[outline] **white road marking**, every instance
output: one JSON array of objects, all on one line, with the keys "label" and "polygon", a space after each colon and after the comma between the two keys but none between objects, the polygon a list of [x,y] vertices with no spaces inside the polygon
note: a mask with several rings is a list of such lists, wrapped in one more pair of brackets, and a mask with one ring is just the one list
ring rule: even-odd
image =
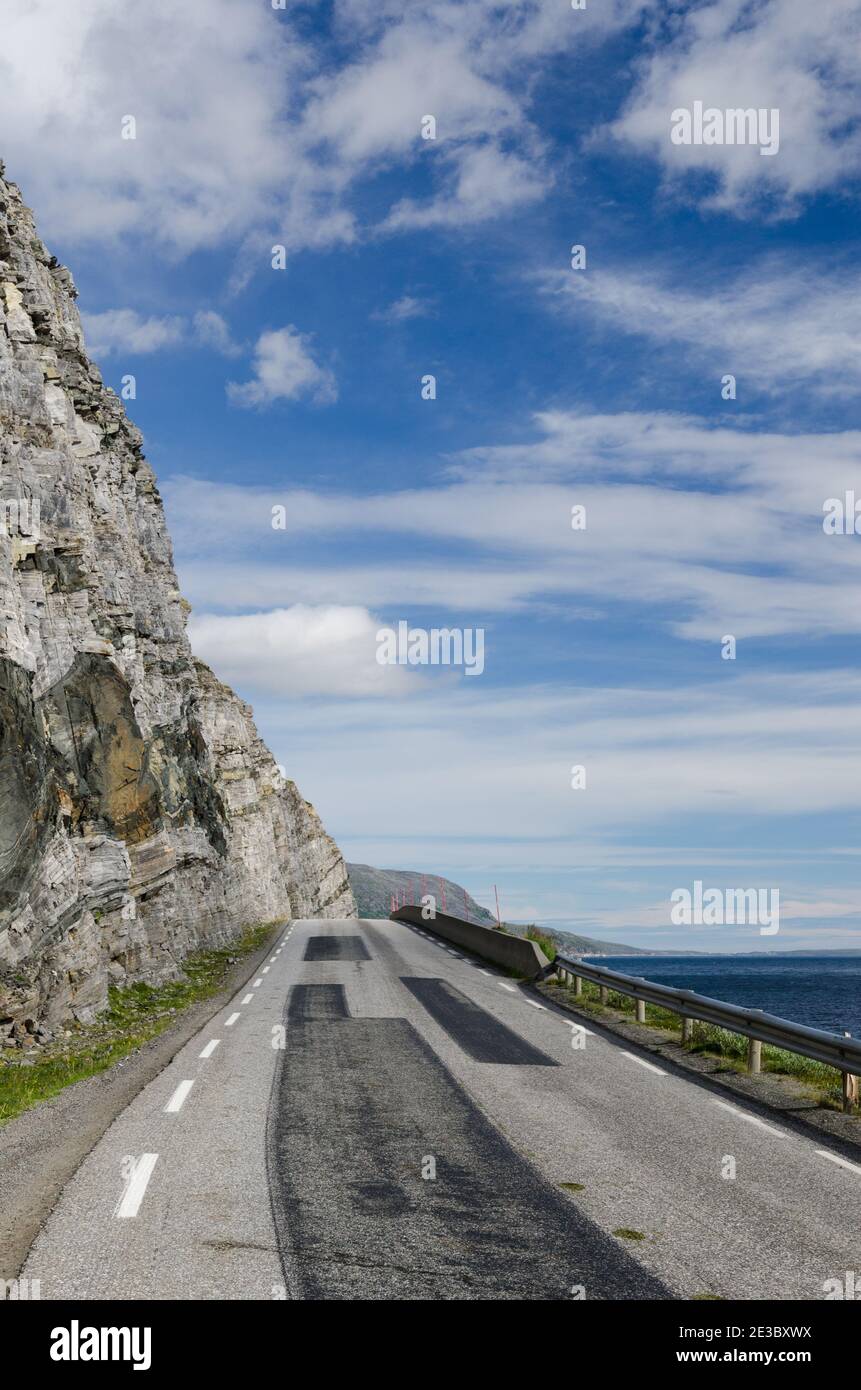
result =
[{"label": "white road marking", "polygon": [[817,1154],[852,1172],[861,1174],[861,1166],[856,1165],[841,1157],[825,1150],[815,1150]]},{"label": "white road marking", "polygon": [[206,1059],[212,1056],[219,1044],[220,1040],[218,1039],[214,1039],[207,1044],[203,1051],[199,1055],[200,1059]]},{"label": "white road marking", "polygon": [[626,1057],[645,1068],[660,1076],[667,1076],[666,1072],[654,1065],[628,1052],[623,1050],[622,1055]]},{"label": "white road marking", "polygon": [[122,1219],[136,1217],[158,1158],[158,1154],[144,1153],[135,1165],[132,1177],[115,1210],[115,1217]]},{"label": "white road marking", "polygon": [[485,969],[479,967],[481,973],[484,975],[492,978],[492,972]]},{"label": "white road marking", "polygon": [[515,987],[503,982],[499,982],[501,988],[513,993],[517,993]]},{"label": "white road marking", "polygon": [[248,993],[241,1002],[243,1006],[250,1004],[254,998],[253,994]]},{"label": "white road marking", "polygon": [[193,1085],[193,1080],[183,1080],[178,1086],[165,1107],[164,1108],[164,1113],[177,1113],[182,1107]]},{"label": "white road marking", "polygon": [[259,988],[262,984],[262,978],[258,978],[254,983],[252,987],[254,989]]},{"label": "white road marking", "polygon": [[263,968],[263,969],[261,973],[264,975],[269,972],[270,966],[268,965]]},{"label": "white road marking", "polygon": [[527,998],[526,1002],[537,1009],[544,1011],[546,1011],[546,1007],[532,1000],[528,999]]},{"label": "white road marking", "polygon": [[716,1099],[713,1103],[719,1106],[735,1116],[752,1124],[772,1134],[777,1137],[784,1138],[788,1137],[785,1132],[779,1130],[768,1124],[759,1118],[725,1102]]},{"label": "white road marking", "polygon": [[234,1025],[237,1020],[240,1016],[240,1012],[234,1012],[227,1021],[225,1025],[226,1027],[230,1027]]},{"label": "white road marking", "polygon": [[587,1029],[581,1024],[568,1020],[563,1020],[567,1026],[578,1032],[591,1036],[596,1036],[592,1031]]}]

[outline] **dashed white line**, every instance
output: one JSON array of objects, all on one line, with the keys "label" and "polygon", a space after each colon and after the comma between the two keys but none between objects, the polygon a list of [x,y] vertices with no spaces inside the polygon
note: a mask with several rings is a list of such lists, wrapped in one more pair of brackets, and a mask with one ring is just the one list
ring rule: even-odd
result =
[{"label": "dashed white line", "polygon": [[667,1076],[666,1072],[653,1064],[649,1063],[633,1054],[623,1050],[622,1055],[626,1057],[645,1068],[660,1076]]},{"label": "dashed white line", "polygon": [[262,972],[262,976],[269,972],[270,968],[269,964],[263,968]]},{"label": "dashed white line", "polygon": [[164,1113],[177,1113],[182,1107],[194,1083],[193,1080],[183,1080],[177,1087],[164,1109]]},{"label": "dashed white line", "polygon": [[234,1012],[226,1022],[225,1026],[229,1027],[233,1026],[240,1016],[240,1012]]},{"label": "dashed white line", "polygon": [[514,987],[504,982],[499,982],[500,987],[510,992],[515,993],[517,992]]},{"label": "dashed white line", "polygon": [[828,1151],[816,1149],[815,1153],[854,1173],[861,1174],[861,1167],[852,1163],[845,1159]]},{"label": "dashed white line", "polygon": [[592,1031],[587,1029],[581,1024],[567,1020],[563,1020],[564,1023],[573,1030],[579,1033],[585,1034],[589,1036],[596,1036]]},{"label": "dashed white line", "polygon": [[249,993],[244,998],[242,1001],[243,1006],[250,1004],[254,998],[253,994]]},{"label": "dashed white line", "polygon": [[537,1002],[529,999],[524,1002],[526,1002],[533,1007],[542,1011],[546,1011],[546,1007]]},{"label": "dashed white line", "polygon": [[485,969],[479,967],[480,972],[484,975],[492,978],[492,972]]},{"label": "dashed white line", "polygon": [[146,1191],[147,1186],[158,1158],[158,1154],[145,1153],[137,1162],[131,1179],[115,1210],[115,1216],[121,1219],[134,1218],[137,1214]]},{"label": "dashed white line", "polygon": [[199,1059],[207,1059],[212,1056],[219,1044],[220,1040],[218,1039],[214,1039],[210,1041],[199,1055]]},{"label": "dashed white line", "polygon": [[258,978],[253,984],[252,988],[254,989],[259,988],[262,984],[262,978]]},{"label": "dashed white line", "polygon": [[786,1133],[773,1127],[757,1117],[725,1102],[718,1100],[712,1102],[737,1117],[758,1127],[777,1137],[784,1138],[788,1137]]}]

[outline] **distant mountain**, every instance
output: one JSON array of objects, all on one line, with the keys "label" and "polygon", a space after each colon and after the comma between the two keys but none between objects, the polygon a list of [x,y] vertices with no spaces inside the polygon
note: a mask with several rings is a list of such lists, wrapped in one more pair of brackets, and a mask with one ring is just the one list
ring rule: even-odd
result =
[{"label": "distant mountain", "polygon": [[419,904],[422,893],[435,895],[438,910],[484,925],[495,925],[496,918],[473,899],[462,886],[444,878],[415,871],[380,869],[361,864],[347,864],[347,871],[361,918],[389,918],[392,895],[407,895],[414,903]]},{"label": "distant mountain", "polygon": [[[438,910],[483,925],[495,926],[496,918],[470,896],[462,886],[448,879],[415,871],[380,869],[368,865],[348,863],[346,867],[361,918],[389,918],[392,895],[406,895],[417,904],[423,891],[435,895]],[[658,953],[614,942],[606,942],[564,931],[542,928],[541,933],[555,943],[557,949],[583,955],[653,955]],[[529,924],[505,922],[506,929],[516,935],[524,934]]]}]

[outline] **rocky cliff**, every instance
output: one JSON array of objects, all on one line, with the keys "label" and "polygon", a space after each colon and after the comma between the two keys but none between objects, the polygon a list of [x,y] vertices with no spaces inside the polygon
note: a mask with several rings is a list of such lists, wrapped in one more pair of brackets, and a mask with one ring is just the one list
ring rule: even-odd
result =
[{"label": "rocky cliff", "polygon": [[187,606],[179,593],[162,506],[152,471],[142,455],[140,435],[86,353],[72,276],[45,250],[19,192],[0,164],[0,1038],[25,1043],[38,1030],[72,1017],[87,1021],[106,1004],[108,984],[170,978],[188,952],[205,944],[223,944],[250,923],[290,916],[351,916],[356,909],[340,852],[293,784],[283,779],[254,727],[252,711],[193,657],[186,634]]}]

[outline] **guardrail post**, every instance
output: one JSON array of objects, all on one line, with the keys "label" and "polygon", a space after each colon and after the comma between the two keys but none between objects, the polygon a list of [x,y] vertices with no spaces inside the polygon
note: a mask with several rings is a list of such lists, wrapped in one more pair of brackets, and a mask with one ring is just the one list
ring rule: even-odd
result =
[{"label": "guardrail post", "polygon": [[582,977],[576,975],[574,976],[575,992],[575,997],[582,996],[583,990],[583,982]]},{"label": "guardrail post", "polygon": [[567,982],[567,972],[561,967],[557,967],[557,978],[560,984],[564,986]]},{"label": "guardrail post", "polygon": [[646,1023],[646,1006],[645,1001],[637,999],[636,1004],[636,1021],[639,1023]]},{"label": "guardrail post", "polygon": [[606,986],[602,985],[599,987],[600,991],[600,1002],[603,1006],[607,1004],[608,996],[608,991]]},{"label": "guardrail post", "polygon": [[748,1071],[753,1074],[759,1074],[761,1071],[761,1056],[762,1042],[753,1038],[749,1038],[748,1043]]},{"label": "guardrail post", "polygon": [[[844,1072],[842,1076],[842,1087],[843,1109],[845,1113],[850,1113],[853,1107],[857,1106],[859,1102],[859,1076]],[[844,1031],[844,1037],[851,1037],[851,1033]]]},{"label": "guardrail post", "polygon": [[681,1040],[682,1044],[690,1042],[692,1037],[692,1019],[683,1015],[681,1022]]}]

